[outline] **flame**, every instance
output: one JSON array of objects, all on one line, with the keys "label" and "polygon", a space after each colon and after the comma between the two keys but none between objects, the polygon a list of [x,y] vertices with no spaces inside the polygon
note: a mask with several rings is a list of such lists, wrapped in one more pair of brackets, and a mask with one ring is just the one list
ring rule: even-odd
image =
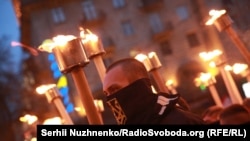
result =
[{"label": "flame", "polygon": [[63,122],[61,118],[59,117],[54,117],[46,119],[43,123],[43,125],[59,125],[63,124]]},{"label": "flame", "polygon": [[36,92],[39,94],[43,94],[47,92],[46,91],[54,87],[56,87],[56,84],[49,84],[47,85],[42,85],[36,88]]},{"label": "flame", "polygon": [[207,61],[211,60],[215,57],[220,55],[223,53],[219,50],[214,50],[210,52],[202,52],[198,55],[204,60]]},{"label": "flame", "polygon": [[210,73],[201,73],[200,75],[200,79],[202,82],[206,82],[213,77],[212,76]]},{"label": "flame", "polygon": [[72,35],[58,35],[54,37],[53,36],[52,40],[48,39],[43,42],[42,45],[41,45],[37,48],[41,51],[45,51],[51,53],[54,47],[59,46],[63,46],[69,42],[71,40],[75,39],[76,37]]},{"label": "flame", "polygon": [[209,11],[209,15],[212,17],[206,22],[206,25],[211,25],[222,15],[226,13],[226,10],[215,10],[213,9]]},{"label": "flame", "polygon": [[235,74],[239,74],[247,70],[248,66],[247,64],[236,63],[232,66],[232,70]]},{"label": "flame", "polygon": [[30,125],[37,121],[38,120],[37,116],[28,114],[27,114],[23,116],[18,119],[22,122],[26,122]]},{"label": "flame", "polygon": [[135,57],[135,59],[136,59],[141,62],[142,62],[146,59],[148,58],[145,54],[139,53],[141,54],[137,54]]},{"label": "flame", "polygon": [[85,43],[89,41],[96,41],[94,42],[98,41],[98,36],[97,36],[91,32],[91,31],[87,29],[85,30],[82,28],[80,28],[80,37],[82,38],[82,42]]}]

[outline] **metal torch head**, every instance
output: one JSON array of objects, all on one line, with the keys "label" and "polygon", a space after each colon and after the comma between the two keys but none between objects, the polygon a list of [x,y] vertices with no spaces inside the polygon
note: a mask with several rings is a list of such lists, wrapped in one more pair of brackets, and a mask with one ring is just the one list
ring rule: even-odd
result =
[{"label": "metal torch head", "polygon": [[86,66],[89,62],[89,60],[86,54],[85,48],[83,44],[79,38],[75,38],[67,42],[65,45],[59,46],[54,47],[52,51],[54,54],[56,58],[59,68],[62,73],[68,73],[72,71],[75,67],[82,67]]}]

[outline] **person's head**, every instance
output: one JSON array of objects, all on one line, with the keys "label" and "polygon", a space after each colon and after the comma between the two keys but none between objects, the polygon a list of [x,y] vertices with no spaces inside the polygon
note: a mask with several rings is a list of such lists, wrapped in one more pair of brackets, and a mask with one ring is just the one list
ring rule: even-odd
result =
[{"label": "person's head", "polygon": [[243,101],[243,106],[245,106],[248,110],[250,113],[250,98],[245,98]]},{"label": "person's head", "polygon": [[216,105],[208,107],[202,114],[202,117],[204,121],[208,124],[214,124],[218,122],[219,120],[219,116],[221,112],[223,109],[224,108]]},{"label": "person's head", "polygon": [[239,104],[233,104],[223,109],[220,114],[219,119],[220,125],[236,125],[245,124],[250,122],[250,115],[247,109],[243,105]]},{"label": "person's head", "polygon": [[106,75],[104,76],[103,83],[103,89],[104,93],[107,97],[107,104],[111,109],[118,124],[127,124],[132,122],[136,120],[133,116],[139,113],[141,114],[144,112],[143,108],[156,99],[153,94],[151,86],[151,82],[147,71],[143,63],[135,59],[131,58],[126,58],[117,61],[107,67],[106,71]]},{"label": "person's head", "polygon": [[127,86],[132,83],[142,78],[148,78],[149,80],[149,75],[143,63],[133,58],[126,58],[117,61],[110,65],[106,70],[106,74],[104,78],[103,85],[103,90],[106,96],[108,96]]}]

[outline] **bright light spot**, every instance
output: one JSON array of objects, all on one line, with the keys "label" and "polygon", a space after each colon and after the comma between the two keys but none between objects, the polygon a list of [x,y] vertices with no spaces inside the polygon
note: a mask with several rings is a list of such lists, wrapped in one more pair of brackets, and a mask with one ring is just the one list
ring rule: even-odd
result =
[{"label": "bright light spot", "polygon": [[250,98],[250,82],[246,83],[245,82],[242,86],[244,92],[246,97],[249,98]]},{"label": "bright light spot", "polygon": [[47,119],[42,123],[45,125],[61,125],[62,123],[62,119],[59,117],[55,117]]},{"label": "bright light spot", "polygon": [[227,65],[223,68],[228,71],[230,71],[234,69],[229,65]]},{"label": "bright light spot", "polygon": [[90,31],[91,30],[85,29],[87,30],[79,29],[81,30],[80,33],[80,37],[82,38],[82,42],[85,43],[89,41],[94,41],[94,42],[98,41],[98,36],[97,36]]},{"label": "bright light spot", "polygon": [[207,82],[210,78],[211,80],[211,76],[212,77],[210,73],[201,73],[200,80],[203,82]]},{"label": "bright light spot", "polygon": [[30,125],[37,121],[38,120],[37,116],[28,114],[24,115],[24,116],[19,118],[19,121],[24,122],[26,122]]},{"label": "bright light spot", "polygon": [[144,64],[144,65],[148,72],[149,71],[152,69],[152,64],[147,55],[141,53],[137,55],[136,54],[135,59],[136,59]]},{"label": "bright light spot", "polygon": [[30,141],[37,141],[37,138],[36,137],[32,137]]},{"label": "bright light spot", "polygon": [[103,101],[101,100],[94,100],[94,103],[99,112],[105,111],[104,110]]},{"label": "bright light spot", "polygon": [[222,54],[222,51],[218,50],[212,50],[214,51],[207,52],[203,52],[199,53],[199,55],[204,61],[208,61],[211,60],[216,57]]},{"label": "bright light spot", "polygon": [[247,64],[236,63],[231,67],[233,68],[233,72],[236,74],[239,74],[247,70],[248,66]]},{"label": "bright light spot", "polygon": [[211,10],[210,9],[209,14],[211,17],[205,24],[207,25],[211,25],[222,15],[226,13],[226,10],[213,10],[215,9]]},{"label": "bright light spot", "polygon": [[36,92],[39,94],[42,94],[47,93],[45,92],[52,88],[57,86],[55,85],[57,84],[48,84],[46,85],[42,85],[36,88]]},{"label": "bright light spot", "polygon": [[51,53],[54,47],[60,46],[64,46],[68,42],[76,38],[75,36],[71,35],[57,35],[55,38],[54,36],[52,40],[48,39],[43,42],[42,45],[41,45],[37,48],[41,51],[45,51]]},{"label": "bright light spot", "polygon": [[209,66],[213,68],[217,67],[216,66],[216,63],[213,61],[209,63]]},{"label": "bright light spot", "polygon": [[147,55],[140,53],[141,54],[137,54],[135,57],[135,59],[136,59],[141,62],[143,62],[146,58],[147,60]]}]

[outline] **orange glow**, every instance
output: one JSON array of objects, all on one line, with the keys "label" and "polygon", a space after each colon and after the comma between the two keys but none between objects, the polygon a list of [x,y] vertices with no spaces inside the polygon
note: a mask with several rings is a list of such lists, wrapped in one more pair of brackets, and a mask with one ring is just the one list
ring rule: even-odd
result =
[{"label": "orange glow", "polygon": [[167,86],[171,86],[175,84],[174,83],[173,80],[168,80],[166,83]]}]

